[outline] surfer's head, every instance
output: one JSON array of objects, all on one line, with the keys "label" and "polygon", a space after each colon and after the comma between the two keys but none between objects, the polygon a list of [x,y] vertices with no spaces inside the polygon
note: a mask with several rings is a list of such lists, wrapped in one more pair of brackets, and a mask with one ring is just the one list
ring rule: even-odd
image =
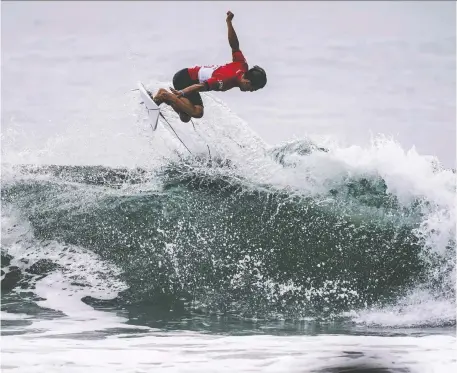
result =
[{"label": "surfer's head", "polygon": [[247,71],[243,76],[241,80],[240,89],[243,91],[255,91],[262,88],[266,85],[267,79],[265,71],[260,66],[255,65],[255,66]]}]

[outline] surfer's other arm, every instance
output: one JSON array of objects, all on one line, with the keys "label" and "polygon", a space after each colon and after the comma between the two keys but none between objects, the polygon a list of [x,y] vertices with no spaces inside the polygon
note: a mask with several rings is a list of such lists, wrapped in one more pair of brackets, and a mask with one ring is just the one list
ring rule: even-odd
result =
[{"label": "surfer's other arm", "polygon": [[202,92],[207,91],[224,91],[224,84],[227,83],[227,80],[212,77],[201,83],[197,83],[189,86],[181,90],[177,90],[171,87],[170,88],[172,93],[179,97],[185,97],[194,93]]},{"label": "surfer's other arm", "polygon": [[234,16],[234,14],[230,11],[228,11],[226,20],[228,29],[228,38],[229,44],[233,52],[239,51],[239,43],[236,32],[235,31],[232,24],[232,20]]},{"label": "surfer's other arm", "polygon": [[194,84],[190,86],[178,91],[171,87],[170,88],[171,92],[177,96],[180,97],[188,95],[194,92],[206,91],[207,89],[208,91],[207,86],[205,83],[197,83],[199,84]]}]

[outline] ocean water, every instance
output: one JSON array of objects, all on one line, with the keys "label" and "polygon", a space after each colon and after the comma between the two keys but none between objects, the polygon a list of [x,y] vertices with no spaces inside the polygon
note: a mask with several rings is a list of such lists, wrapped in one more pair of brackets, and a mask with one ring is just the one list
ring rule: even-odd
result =
[{"label": "ocean water", "polygon": [[[455,183],[455,2],[2,2],[1,251],[2,370],[24,372],[235,372],[454,372],[456,368]],[[235,14],[234,25],[248,62],[266,68],[269,85],[257,93],[227,92],[204,93],[205,117],[195,121],[196,132],[165,107],[164,116],[202,151],[192,155],[162,125],[153,135],[135,85],[141,80],[151,90],[169,86],[174,72],[186,66],[226,62],[230,56],[224,15],[230,8]]]}]

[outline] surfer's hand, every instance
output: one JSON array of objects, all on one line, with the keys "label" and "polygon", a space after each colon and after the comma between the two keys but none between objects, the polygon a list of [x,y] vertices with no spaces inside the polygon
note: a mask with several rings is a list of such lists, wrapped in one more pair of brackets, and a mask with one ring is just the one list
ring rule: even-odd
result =
[{"label": "surfer's hand", "polygon": [[227,22],[231,22],[234,16],[234,14],[230,11],[227,12],[227,16],[226,20]]},{"label": "surfer's hand", "polygon": [[171,87],[170,88],[171,92],[177,96],[178,98],[183,96],[183,92],[182,91],[178,91]]}]

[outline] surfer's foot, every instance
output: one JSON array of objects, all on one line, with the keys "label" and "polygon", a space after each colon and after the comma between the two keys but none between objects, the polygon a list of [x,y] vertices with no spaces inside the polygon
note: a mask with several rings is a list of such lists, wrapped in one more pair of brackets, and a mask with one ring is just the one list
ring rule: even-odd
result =
[{"label": "surfer's foot", "polygon": [[159,106],[162,102],[157,99],[157,97],[154,97],[152,92],[148,90],[146,90],[146,91],[150,97],[156,104],[157,105]]},{"label": "surfer's foot", "polygon": [[153,99],[153,100],[158,106],[164,102],[165,101],[164,92],[165,91],[162,87],[161,89],[159,89],[156,95]]}]

